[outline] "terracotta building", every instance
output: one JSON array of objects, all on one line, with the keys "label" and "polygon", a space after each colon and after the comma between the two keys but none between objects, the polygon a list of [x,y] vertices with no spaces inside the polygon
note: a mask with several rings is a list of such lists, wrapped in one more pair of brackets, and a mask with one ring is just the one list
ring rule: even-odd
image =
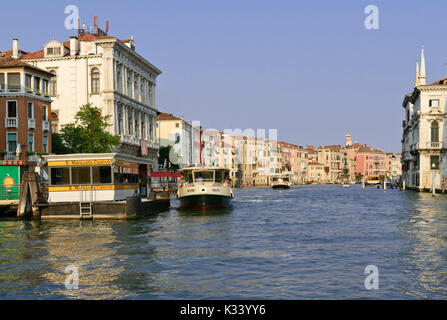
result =
[{"label": "terracotta building", "polygon": [[4,160],[23,160],[36,161],[39,153],[51,153],[51,131],[49,117],[51,110],[51,100],[49,92],[49,85],[52,74],[46,71],[5,54],[0,54],[0,117],[5,122],[0,127],[0,154]]}]

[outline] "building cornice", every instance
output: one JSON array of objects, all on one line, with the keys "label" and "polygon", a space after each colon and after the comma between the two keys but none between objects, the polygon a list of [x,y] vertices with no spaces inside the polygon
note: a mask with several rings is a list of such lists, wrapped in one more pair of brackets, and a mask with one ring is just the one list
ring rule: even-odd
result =
[{"label": "building cornice", "polygon": [[155,108],[149,105],[143,103],[139,101],[133,99],[122,93],[118,91],[113,91],[113,95],[118,96],[114,99],[119,102],[124,102],[128,105],[132,107],[140,108],[141,110],[145,109],[149,109],[157,114],[158,112],[159,111]]},{"label": "building cornice", "polygon": [[156,67],[143,57],[140,55],[135,51],[131,49],[126,45],[118,39],[99,39],[94,41],[94,42],[102,45],[113,44],[117,45],[119,49],[124,51],[127,54],[129,54],[135,58],[141,63],[147,67],[149,67],[155,74],[156,72],[156,76],[161,75],[162,71]]},{"label": "building cornice", "polygon": [[33,59],[28,59],[22,61],[29,63],[38,62],[60,61],[67,60],[80,59],[81,59],[101,58],[103,54],[95,54],[93,55],[80,55],[70,56],[72,55],[57,57],[52,57]]},{"label": "building cornice", "polygon": [[43,96],[39,96],[35,95],[25,92],[13,92],[9,93],[5,92],[1,92],[3,93],[0,93],[0,97],[13,98],[25,98],[42,101],[45,102],[50,103],[52,102],[51,98]]}]

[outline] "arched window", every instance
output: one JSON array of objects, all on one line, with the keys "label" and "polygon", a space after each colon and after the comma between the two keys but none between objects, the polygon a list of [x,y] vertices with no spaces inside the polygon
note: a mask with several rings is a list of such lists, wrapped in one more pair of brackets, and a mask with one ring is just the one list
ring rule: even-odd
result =
[{"label": "arched window", "polygon": [[54,97],[57,95],[57,80],[56,71],[54,70],[50,70],[50,73],[53,74],[53,75],[50,80],[50,94],[53,98]]},{"label": "arched window", "polygon": [[132,84],[131,71],[128,71],[127,74],[127,95],[130,97],[132,97]]},{"label": "arched window", "polygon": [[439,126],[437,121],[433,121],[431,125],[431,142],[439,142]]},{"label": "arched window", "polygon": [[121,66],[118,66],[117,75],[117,90],[121,92],[122,92],[122,83],[123,85]]},{"label": "arched window", "polygon": [[98,68],[93,68],[91,71],[91,92],[94,93],[99,93],[100,89],[100,73]]}]

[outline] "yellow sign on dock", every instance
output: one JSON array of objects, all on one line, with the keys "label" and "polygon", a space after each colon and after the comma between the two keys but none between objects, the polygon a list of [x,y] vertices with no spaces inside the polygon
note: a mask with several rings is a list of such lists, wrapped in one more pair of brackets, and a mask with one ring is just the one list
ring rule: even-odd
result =
[{"label": "yellow sign on dock", "polygon": [[59,161],[49,161],[48,164],[49,167],[60,166],[79,166],[100,165],[110,165],[112,164],[112,160],[100,159],[98,160],[79,160]]}]

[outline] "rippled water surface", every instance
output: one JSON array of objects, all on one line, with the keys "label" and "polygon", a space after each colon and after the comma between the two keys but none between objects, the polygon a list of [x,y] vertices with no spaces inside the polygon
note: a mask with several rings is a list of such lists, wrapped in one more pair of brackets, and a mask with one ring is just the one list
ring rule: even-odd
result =
[{"label": "rippled water surface", "polygon": [[[18,221],[11,219],[0,219],[0,299],[28,298],[51,299],[72,298],[95,299],[111,298],[146,299],[399,299],[447,298],[447,195],[438,195],[433,198],[430,194],[368,188],[364,191],[357,185],[349,188],[338,186],[302,186],[280,191],[264,188],[235,189],[234,209],[210,213],[181,212],[177,210],[178,202],[173,199],[171,211],[129,222]],[[365,290],[365,266],[373,264],[379,268],[379,290]],[[65,290],[65,268],[70,265],[79,266],[79,290]]]}]

